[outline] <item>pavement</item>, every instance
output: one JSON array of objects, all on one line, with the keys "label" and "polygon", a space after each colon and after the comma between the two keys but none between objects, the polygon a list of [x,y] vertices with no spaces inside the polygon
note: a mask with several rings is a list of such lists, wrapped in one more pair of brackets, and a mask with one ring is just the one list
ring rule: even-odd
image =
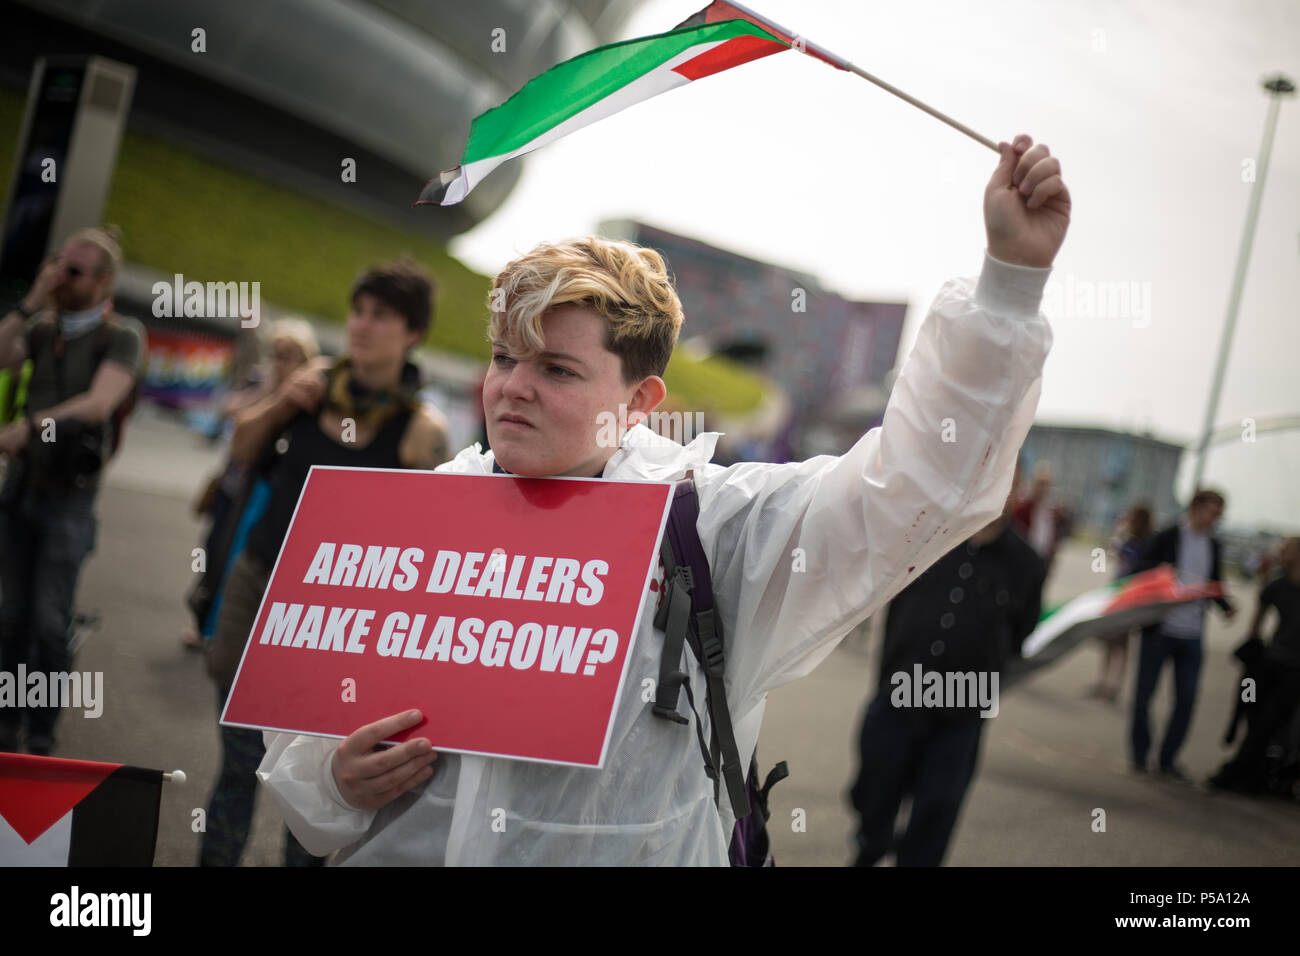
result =
[{"label": "pavement", "polygon": [[[164,787],[155,864],[189,866],[197,861],[202,816],[219,764],[216,695],[200,654],[184,649],[179,638],[191,620],[183,599],[194,580],[192,549],[202,544],[204,528],[189,512],[189,500],[221,463],[222,450],[187,432],[178,421],[151,405],[143,405],[129,424],[123,449],[111,464],[99,497],[98,547],[83,568],[77,607],[101,618],[80,649],[76,668],[105,673],[105,705],[98,720],[72,710],[63,717],[58,755],[184,771],[187,779]],[[1125,742],[1133,662],[1118,706],[1083,696],[1097,674],[1097,651],[1087,645],[1002,696],[1000,711],[985,727],[980,763],[945,863],[952,865],[1082,865],[1150,866],[1294,865],[1300,862],[1300,805],[1244,798],[1132,775],[1128,770]],[[771,693],[759,746],[762,767],[784,758],[792,774],[773,790],[770,828],[779,865],[843,865],[851,861],[854,818],[844,796],[856,773],[856,735],[875,680],[879,635],[873,621],[848,638],[812,675]],[[1229,585],[1240,611],[1232,623],[1211,611],[1199,700],[1181,762],[1201,781],[1229,755],[1219,744],[1239,675],[1230,651],[1241,639],[1254,608],[1255,587],[1238,582]],[[1062,551],[1047,587],[1049,604],[1101,584],[1091,571],[1088,545],[1073,542]],[[272,802],[261,794],[244,865],[279,865],[283,830]],[[1169,712],[1171,676],[1167,670],[1152,707],[1158,734]]]}]

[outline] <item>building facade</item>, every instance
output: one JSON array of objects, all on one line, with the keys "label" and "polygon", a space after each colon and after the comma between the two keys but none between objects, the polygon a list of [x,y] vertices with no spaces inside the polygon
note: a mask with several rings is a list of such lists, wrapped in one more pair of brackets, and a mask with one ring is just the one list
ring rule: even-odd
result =
[{"label": "building facade", "polygon": [[1039,462],[1047,462],[1054,476],[1051,500],[1070,509],[1076,530],[1107,536],[1124,510],[1140,502],[1149,505],[1157,527],[1170,523],[1182,510],[1173,488],[1184,446],[1146,436],[1092,427],[1034,424],[1022,448],[1022,478],[1027,484]]},{"label": "building facade", "polygon": [[[133,65],[138,72],[129,126],[179,142],[247,171],[289,183],[316,197],[394,224],[418,225],[450,237],[476,224],[501,205],[520,175],[520,164],[507,164],[487,178],[463,204],[441,210],[439,217],[421,216],[410,206],[430,177],[459,163],[473,117],[504,101],[533,76],[589,48],[611,41],[639,0],[478,0],[119,0],[0,0],[0,84],[23,93],[37,56],[95,54]],[[344,182],[339,172],[343,158],[356,159],[356,181]]]},{"label": "building facade", "polygon": [[656,249],[666,258],[686,314],[683,339],[702,342],[709,351],[754,355],[754,364],[788,394],[797,428],[809,426],[829,414],[844,396],[883,384],[896,361],[907,304],[852,301],[825,289],[811,276],[750,258],[641,223],[622,220],[602,223],[602,234],[625,238]]}]

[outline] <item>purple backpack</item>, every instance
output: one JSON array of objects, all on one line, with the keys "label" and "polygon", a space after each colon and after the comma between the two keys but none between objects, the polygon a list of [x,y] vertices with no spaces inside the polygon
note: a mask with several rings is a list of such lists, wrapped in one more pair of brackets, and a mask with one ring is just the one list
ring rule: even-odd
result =
[{"label": "purple backpack", "polygon": [[[768,797],[771,787],[789,774],[785,761],[774,766],[760,789],[756,759],[752,757],[747,772],[742,770],[724,687],[725,651],[721,620],[715,613],[709,565],[696,529],[699,510],[693,479],[689,476],[677,482],[661,547],[665,592],[653,622],[665,635],[653,714],[686,726],[690,721],[676,711],[680,692],[684,689],[695,720],[696,733],[707,773],[714,785],[715,802],[720,800],[721,783],[724,779],[736,822],[728,855],[733,866],[761,867],[774,865],[766,825],[769,816]],[[710,740],[706,744],[689,677],[680,669],[684,645],[689,645],[705,673],[705,702],[711,725]]]}]

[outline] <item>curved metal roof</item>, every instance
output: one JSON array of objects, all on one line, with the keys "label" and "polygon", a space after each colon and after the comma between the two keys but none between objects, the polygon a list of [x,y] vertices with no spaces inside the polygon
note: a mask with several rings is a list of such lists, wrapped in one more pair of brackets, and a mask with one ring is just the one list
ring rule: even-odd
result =
[{"label": "curved metal roof", "polygon": [[[560,0],[273,0],[24,0],[29,7],[124,44],[277,109],[357,145],[423,180],[459,161],[471,118],[500,102],[532,76],[585,49],[608,40],[638,0],[603,3]],[[464,204],[472,220],[484,217],[501,202],[518,175],[502,171]],[[205,30],[205,52],[192,51],[192,30]],[[496,29],[504,30],[505,52],[492,48]]]}]

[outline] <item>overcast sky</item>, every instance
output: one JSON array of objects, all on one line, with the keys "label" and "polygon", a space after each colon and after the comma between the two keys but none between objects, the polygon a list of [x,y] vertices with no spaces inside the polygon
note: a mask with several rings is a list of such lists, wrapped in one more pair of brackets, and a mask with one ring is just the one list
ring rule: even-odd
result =
[{"label": "overcast sky", "polygon": [[[996,140],[1026,131],[1060,158],[1076,209],[1044,303],[1055,337],[1036,420],[1138,430],[1193,447],[1201,426],[1250,192],[1250,161],[1257,161],[1269,103],[1260,79],[1279,70],[1300,84],[1300,2],[1296,0],[1005,0],[868,3],[840,0],[755,0],[750,6]],[[539,241],[595,231],[601,218],[632,217],[814,275],[844,296],[909,302],[900,360],[906,355],[933,296],[946,278],[977,273],[985,244],[980,203],[996,154],[856,76],[792,52],[763,59],[649,101],[526,157],[522,181],[503,208],[452,246],[461,259],[488,274]],[[1217,424],[1300,417],[1300,98],[1284,98]],[[1300,532],[1300,430],[1219,445],[1211,455],[1206,479],[1228,491],[1228,525],[1266,523]],[[662,32],[703,6],[706,0],[647,0],[624,28],[626,38]],[[1106,290],[1129,293],[1102,315]],[[1188,453],[1178,493],[1191,479]]]}]

